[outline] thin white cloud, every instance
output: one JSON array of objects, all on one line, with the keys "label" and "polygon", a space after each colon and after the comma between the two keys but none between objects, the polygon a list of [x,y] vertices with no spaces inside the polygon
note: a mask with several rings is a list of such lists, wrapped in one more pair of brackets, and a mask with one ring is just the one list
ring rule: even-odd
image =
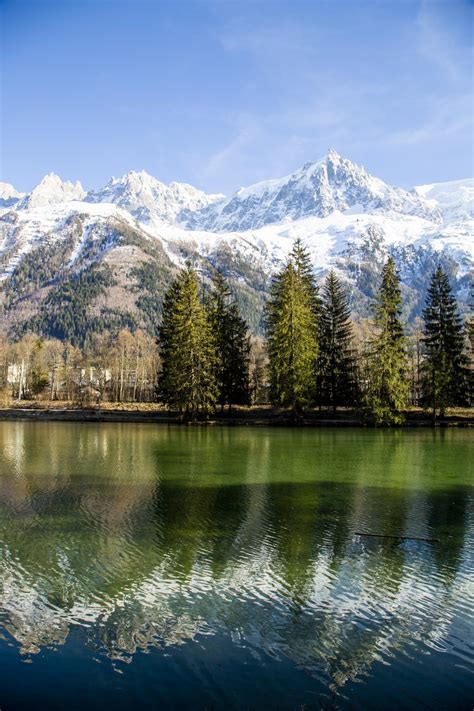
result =
[{"label": "thin white cloud", "polygon": [[[449,22],[443,21],[443,14],[439,11],[446,8],[447,3],[438,3],[427,0],[422,0],[417,18],[417,47],[419,54],[435,66],[453,83],[459,83],[466,75],[466,70],[472,59],[472,53],[471,48],[460,43],[458,38],[454,37]],[[469,9],[464,4],[454,0],[451,5],[453,13]]]}]

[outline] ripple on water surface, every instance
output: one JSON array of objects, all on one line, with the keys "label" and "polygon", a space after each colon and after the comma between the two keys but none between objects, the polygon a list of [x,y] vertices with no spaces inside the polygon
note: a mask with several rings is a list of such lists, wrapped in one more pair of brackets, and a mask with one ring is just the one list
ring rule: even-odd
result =
[{"label": "ripple on water surface", "polygon": [[[34,707],[33,698],[47,700],[47,676],[63,669],[61,693],[71,706],[88,699],[73,692],[93,678],[97,702],[120,692],[116,706],[159,699],[163,708],[175,704],[234,708],[245,706],[293,708],[306,703],[332,707],[387,708],[464,708],[473,694],[473,516],[468,433],[390,433],[341,431],[195,430],[146,426],[68,425],[33,423],[0,423],[0,650],[4,667],[9,669],[6,696],[10,706]],[[404,539],[357,536],[359,531]],[[20,678],[27,672],[31,696]],[[439,539],[439,543],[415,540],[408,537]],[[26,669],[19,660],[32,662]]]}]

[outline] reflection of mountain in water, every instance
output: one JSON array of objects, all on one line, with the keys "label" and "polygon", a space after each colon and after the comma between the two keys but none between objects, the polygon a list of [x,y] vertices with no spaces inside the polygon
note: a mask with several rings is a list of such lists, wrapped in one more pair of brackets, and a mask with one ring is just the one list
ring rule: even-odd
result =
[{"label": "reflection of mountain in water", "polygon": [[[114,658],[130,659],[137,650],[179,644],[200,635],[227,634],[235,644],[249,645],[277,657],[289,659],[336,687],[369,671],[374,660],[389,660],[392,655],[450,646],[450,630],[458,617],[468,619],[466,592],[469,581],[469,491],[454,479],[448,487],[444,477],[454,451],[430,432],[416,433],[416,449],[410,446],[406,433],[386,433],[157,429],[146,426],[112,426],[3,423],[0,462],[0,623],[25,654],[64,644],[68,635],[84,628],[90,645]],[[354,530],[441,537],[441,545],[361,539],[354,536]]]}]

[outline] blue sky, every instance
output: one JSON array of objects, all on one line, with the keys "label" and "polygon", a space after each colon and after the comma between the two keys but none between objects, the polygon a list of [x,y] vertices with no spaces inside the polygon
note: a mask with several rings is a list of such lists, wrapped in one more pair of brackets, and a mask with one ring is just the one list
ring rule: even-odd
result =
[{"label": "blue sky", "polygon": [[0,179],[14,184],[19,190],[29,190],[48,172],[55,171],[64,179],[81,180],[86,189],[100,187],[111,176],[142,168],[164,181],[187,181],[208,191],[231,192],[242,185],[286,174],[309,160],[316,159],[332,147],[386,181],[404,186],[466,177],[472,173],[472,0],[383,0],[350,2],[346,0],[114,0],[0,0],[1,40],[1,134]]}]

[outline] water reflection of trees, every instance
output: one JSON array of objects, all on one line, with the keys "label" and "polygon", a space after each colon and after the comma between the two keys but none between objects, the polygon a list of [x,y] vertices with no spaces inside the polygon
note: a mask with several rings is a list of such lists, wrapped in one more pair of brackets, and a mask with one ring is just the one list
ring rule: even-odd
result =
[{"label": "water reflection of trees", "polygon": [[[458,482],[448,487],[443,477],[453,455],[429,437],[414,438],[415,450],[400,433],[362,433],[175,429],[111,425],[70,426],[12,424],[2,428],[0,510],[2,548],[0,602],[6,621],[4,626],[26,652],[62,643],[77,624],[89,624],[91,643],[113,657],[132,655],[137,649],[181,643],[199,633],[228,632],[277,656],[286,656],[313,673],[326,677],[337,687],[367,671],[375,659],[444,637],[456,608],[457,578],[466,574],[464,533],[469,515],[469,491]],[[386,534],[439,535],[441,546],[355,538],[356,530]],[[427,487],[427,470],[434,479]]]}]

